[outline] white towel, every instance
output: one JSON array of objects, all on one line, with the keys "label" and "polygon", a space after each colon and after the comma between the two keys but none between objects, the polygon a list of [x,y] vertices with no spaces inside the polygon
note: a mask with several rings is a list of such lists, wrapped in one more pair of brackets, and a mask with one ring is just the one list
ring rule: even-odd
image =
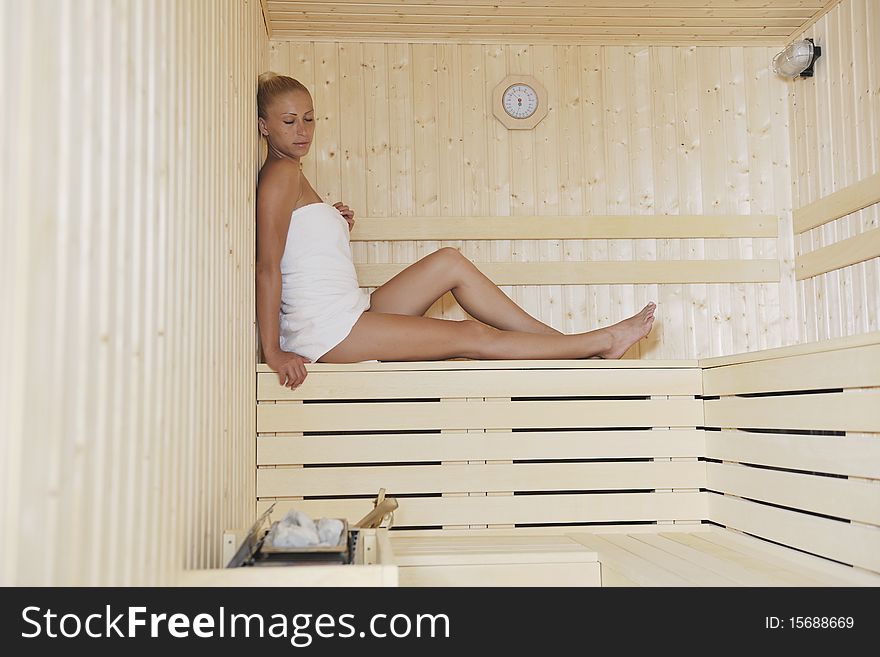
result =
[{"label": "white towel", "polygon": [[314,362],[346,338],[362,313],[370,307],[370,294],[359,287],[350,247],[348,223],[339,211],[331,205],[320,202],[302,206],[292,212],[285,248],[281,261],[282,285],[280,323],[280,345],[282,350],[299,354]]}]

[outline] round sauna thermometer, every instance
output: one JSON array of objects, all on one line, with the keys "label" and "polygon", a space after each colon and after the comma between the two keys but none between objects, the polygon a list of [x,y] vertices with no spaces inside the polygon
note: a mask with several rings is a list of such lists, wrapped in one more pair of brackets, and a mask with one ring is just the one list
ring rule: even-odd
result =
[{"label": "round sauna thermometer", "polygon": [[547,115],[547,96],[546,91],[539,81],[532,76],[522,75],[508,75],[495,88],[493,95],[493,108],[496,118],[509,129],[532,129]]},{"label": "round sauna thermometer", "polygon": [[519,83],[510,86],[504,92],[502,96],[502,105],[507,114],[516,119],[525,119],[531,117],[537,109],[538,105],[538,98],[534,88],[524,83]]}]

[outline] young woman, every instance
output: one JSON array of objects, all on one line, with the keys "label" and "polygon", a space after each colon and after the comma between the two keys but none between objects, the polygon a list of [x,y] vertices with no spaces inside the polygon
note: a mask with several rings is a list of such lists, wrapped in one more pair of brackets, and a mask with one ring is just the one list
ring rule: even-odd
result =
[{"label": "young woman", "polygon": [[[654,318],[655,303],[649,303],[637,314],[616,324],[585,333],[565,335],[539,321],[520,308],[455,248],[442,248],[411,265],[370,294],[358,286],[348,235],[354,224],[354,212],[343,203],[325,204],[302,174],[300,161],[308,152],[314,136],[314,110],[311,95],[301,83],[289,77],[266,73],[260,76],[258,95],[258,128],[268,143],[268,155],[259,175],[257,209],[256,295],[258,324],[266,362],[278,374],[280,383],[293,389],[306,378],[306,362],[347,363],[369,360],[397,361],[439,360],[457,357],[480,359],[525,359],[620,358],[629,347],[650,332]],[[455,321],[422,317],[435,301],[450,291],[473,320]]]}]

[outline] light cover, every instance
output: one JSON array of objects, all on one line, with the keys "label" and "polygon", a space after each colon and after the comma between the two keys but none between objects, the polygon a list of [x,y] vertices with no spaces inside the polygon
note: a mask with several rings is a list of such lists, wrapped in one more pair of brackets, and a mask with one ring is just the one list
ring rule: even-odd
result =
[{"label": "light cover", "polygon": [[812,39],[803,39],[792,43],[774,57],[772,64],[774,71],[779,75],[786,78],[795,78],[800,75],[807,77],[812,76],[812,64],[821,53],[820,48],[814,45]]}]

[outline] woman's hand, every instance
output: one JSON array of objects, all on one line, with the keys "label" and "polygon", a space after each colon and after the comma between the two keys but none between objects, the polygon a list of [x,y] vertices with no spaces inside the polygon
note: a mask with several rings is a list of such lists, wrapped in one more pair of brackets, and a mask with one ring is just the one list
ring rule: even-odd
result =
[{"label": "woman's hand", "polygon": [[283,386],[288,387],[292,390],[302,384],[307,375],[305,363],[311,363],[311,360],[297,354],[289,352],[280,351],[267,358],[267,365],[277,373],[279,377],[279,383]]},{"label": "woman's hand", "polygon": [[352,230],[355,222],[354,217],[354,212],[346,205],[341,202],[337,202],[333,206],[340,212],[347,222],[349,226],[349,230]]}]

